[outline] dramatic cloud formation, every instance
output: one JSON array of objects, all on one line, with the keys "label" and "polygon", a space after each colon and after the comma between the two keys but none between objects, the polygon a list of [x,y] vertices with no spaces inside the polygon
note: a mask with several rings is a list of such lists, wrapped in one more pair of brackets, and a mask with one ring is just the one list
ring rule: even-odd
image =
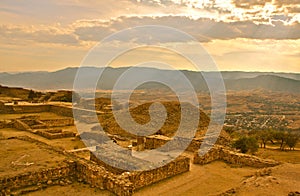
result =
[{"label": "dramatic cloud formation", "polygon": [[230,39],[239,38],[262,39],[300,39],[300,24],[296,22],[290,25],[286,25],[281,21],[274,21],[272,25],[262,24],[256,24],[252,21],[241,21],[229,22],[217,21],[213,19],[203,18],[192,20],[185,16],[174,16],[152,17],[122,17],[112,21],[103,23],[95,21],[83,22],[91,25],[81,26],[75,30],[75,34],[79,36],[79,39],[93,41],[101,40],[104,36],[123,29],[135,26],[148,25],[164,25],[180,29],[190,34],[195,37],[200,41],[207,41],[211,39]]},{"label": "dramatic cloud formation", "polygon": [[[299,47],[300,33],[300,0],[156,0],[122,0],[118,1],[112,0],[103,1],[89,0],[47,0],[43,1],[37,0],[20,1],[16,0],[2,0],[0,11],[0,54],[2,71],[43,70],[54,70],[69,66],[78,66],[83,58],[90,48],[107,36],[127,28],[145,25],[163,25],[176,28],[189,34],[202,43],[213,56],[222,70],[260,70],[300,72],[300,51]],[[176,36],[160,33],[166,45],[177,41]],[[140,34],[140,39],[131,39],[132,43],[122,43],[134,45],[143,42],[143,38]],[[117,64],[132,64],[129,62],[122,61]],[[108,46],[108,51],[113,50],[114,46]],[[158,55],[157,51],[153,51],[152,55]],[[146,53],[141,51],[135,55]],[[245,62],[245,58],[250,59]],[[182,68],[186,68],[183,64]]]}]

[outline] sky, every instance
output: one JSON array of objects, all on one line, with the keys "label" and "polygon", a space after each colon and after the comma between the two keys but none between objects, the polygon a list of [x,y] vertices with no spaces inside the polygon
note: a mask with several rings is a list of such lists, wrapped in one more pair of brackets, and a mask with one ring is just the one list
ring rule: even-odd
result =
[{"label": "sky", "polygon": [[[104,38],[126,29],[146,25],[158,25],[172,27],[188,34],[197,40],[188,43],[178,39],[173,39],[172,35],[161,33],[163,41],[160,45],[167,48],[174,44],[190,55],[200,55],[194,48],[194,44],[200,44],[213,59],[219,70],[234,71],[232,70],[245,71],[292,72],[300,73],[300,0],[164,0],[25,0],[1,0],[0,5],[0,72],[43,71],[53,71],[70,67],[78,67],[92,48],[97,45],[101,45]],[[156,60],[170,64],[178,69],[193,69],[185,57],[171,50],[154,47],[141,47],[143,34],[132,34],[138,37],[125,42],[121,40],[105,45],[107,54],[123,47],[132,48],[112,61],[111,66],[134,66],[138,63],[148,60]]]}]

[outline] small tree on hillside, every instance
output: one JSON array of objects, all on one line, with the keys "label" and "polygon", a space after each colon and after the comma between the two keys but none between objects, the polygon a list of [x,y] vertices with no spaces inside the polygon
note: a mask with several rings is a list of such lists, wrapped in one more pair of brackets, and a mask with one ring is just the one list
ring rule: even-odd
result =
[{"label": "small tree on hillside", "polygon": [[36,93],[32,90],[30,90],[28,96],[28,100],[31,101],[35,98],[36,98]]},{"label": "small tree on hillside", "polygon": [[286,140],[286,144],[290,149],[291,151],[293,148],[293,151],[296,145],[299,140],[300,137],[299,134],[297,134],[289,132],[287,135]]},{"label": "small tree on hillside", "polygon": [[294,148],[299,140],[300,138],[300,137],[299,133],[294,132],[290,131],[282,130],[278,130],[280,131],[273,131],[272,133],[272,137],[280,144],[280,148],[281,150],[285,150],[286,145],[287,146],[291,149],[295,149]]},{"label": "small tree on hillside", "polygon": [[240,138],[233,143],[233,147],[240,150],[242,153],[246,153],[248,152],[253,153],[257,151],[259,146],[258,145],[256,138],[252,137],[248,137],[244,136]]},{"label": "small tree on hillside", "polygon": [[285,144],[285,142],[287,138],[287,133],[284,131],[274,131],[272,134],[274,139],[277,140],[277,141],[280,145],[280,149],[283,150],[284,150]]},{"label": "small tree on hillside", "polygon": [[266,148],[266,145],[268,141],[272,140],[273,136],[272,138],[272,131],[270,130],[260,130],[258,131],[253,131],[252,133],[255,138],[259,141],[261,149],[262,148]]}]

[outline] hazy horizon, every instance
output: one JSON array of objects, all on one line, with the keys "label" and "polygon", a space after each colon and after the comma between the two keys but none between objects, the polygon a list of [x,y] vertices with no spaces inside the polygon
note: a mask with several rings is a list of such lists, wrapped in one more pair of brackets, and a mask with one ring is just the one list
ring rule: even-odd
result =
[{"label": "hazy horizon", "polygon": [[[59,71],[71,68],[81,68],[78,66],[70,66],[66,67],[63,67],[59,69],[53,70],[31,70],[21,71],[23,70],[15,71],[0,71],[0,73],[6,73],[13,74],[24,73],[43,72],[48,72],[50,73]],[[255,73],[272,73],[295,74],[300,74],[300,72],[290,72],[272,71],[267,71],[253,70],[249,71],[241,70],[218,70],[221,72],[236,72]],[[214,71],[201,71],[185,69],[179,69],[180,71],[184,71],[201,72],[216,72]],[[141,68],[150,68],[162,70],[173,70],[171,69],[154,67],[138,67]],[[120,68],[135,67],[133,66],[115,67],[108,66],[110,67],[108,68]],[[88,66],[88,68],[104,68],[102,67],[92,66]],[[106,66],[105,68],[107,68]]]}]

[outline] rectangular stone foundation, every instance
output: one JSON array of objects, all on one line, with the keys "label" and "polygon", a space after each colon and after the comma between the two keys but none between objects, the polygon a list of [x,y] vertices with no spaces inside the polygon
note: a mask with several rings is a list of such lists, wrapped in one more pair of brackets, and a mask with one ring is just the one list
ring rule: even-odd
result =
[{"label": "rectangular stone foundation", "polygon": [[129,172],[124,172],[118,175],[113,173],[110,168],[94,162],[79,158],[73,155],[55,148],[44,143],[31,138],[23,136],[24,137],[15,137],[10,139],[23,141],[26,143],[31,143],[46,151],[61,157],[65,160],[62,161],[63,165],[54,167],[39,169],[35,169],[31,171],[21,172],[16,174],[12,173],[7,175],[0,176],[0,196],[5,195],[10,195],[25,188],[32,186],[40,187],[40,189],[50,186],[59,184],[62,185],[68,181],[74,181],[83,182],[93,187],[110,191],[117,195],[124,196],[132,195],[135,190],[181,173],[189,171],[190,165],[190,159],[186,157],[179,157],[173,161],[159,168],[147,171]]},{"label": "rectangular stone foundation", "polygon": [[[190,160],[188,157],[180,156],[176,158],[176,159],[165,165],[161,167],[149,170],[143,171],[128,171],[118,168],[112,166],[99,159],[92,153],[91,152],[90,158],[92,161],[103,167],[108,169],[111,172],[117,175],[122,176],[126,175],[128,178],[133,187],[133,190],[135,190],[143,187],[171,177],[185,172],[188,172],[190,168]],[[139,160],[142,161],[144,160]]]},{"label": "rectangular stone foundation", "polygon": [[73,137],[77,134],[74,133],[69,131],[61,131],[57,133],[51,133],[51,128],[50,130],[44,129],[46,130],[37,130],[35,133],[41,136],[51,140],[54,139],[64,138]]}]

